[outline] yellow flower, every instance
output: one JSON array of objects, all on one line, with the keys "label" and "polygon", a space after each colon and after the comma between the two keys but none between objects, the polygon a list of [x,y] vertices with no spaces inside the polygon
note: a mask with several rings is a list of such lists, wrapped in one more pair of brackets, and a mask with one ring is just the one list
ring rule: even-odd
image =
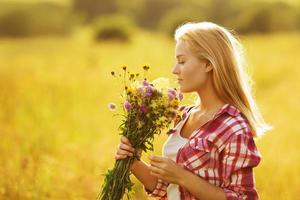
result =
[{"label": "yellow flower", "polygon": [[157,102],[153,101],[150,103],[150,107],[154,109],[157,108],[158,104],[157,106]]}]

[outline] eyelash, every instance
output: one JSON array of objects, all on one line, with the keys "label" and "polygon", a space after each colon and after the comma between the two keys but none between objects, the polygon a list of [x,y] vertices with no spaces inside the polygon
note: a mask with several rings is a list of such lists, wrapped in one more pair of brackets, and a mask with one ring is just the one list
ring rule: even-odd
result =
[{"label": "eyelash", "polygon": [[178,64],[184,64],[185,62],[183,60],[182,62],[178,62]]}]

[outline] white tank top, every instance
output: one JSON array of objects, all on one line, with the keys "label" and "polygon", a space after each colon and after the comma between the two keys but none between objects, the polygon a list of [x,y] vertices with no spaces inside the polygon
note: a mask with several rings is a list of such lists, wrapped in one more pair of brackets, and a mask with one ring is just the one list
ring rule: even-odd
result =
[{"label": "white tank top", "polygon": [[[180,132],[183,126],[187,120],[191,112],[188,112],[186,117],[174,127],[176,130],[174,133],[169,136],[167,140],[164,144],[162,150],[162,155],[171,159],[176,162],[176,158],[178,150],[184,145],[188,142],[188,138],[185,138],[180,135]],[[167,198],[171,200],[180,200],[180,196],[179,187],[177,184],[169,184],[169,186],[167,188]]]}]

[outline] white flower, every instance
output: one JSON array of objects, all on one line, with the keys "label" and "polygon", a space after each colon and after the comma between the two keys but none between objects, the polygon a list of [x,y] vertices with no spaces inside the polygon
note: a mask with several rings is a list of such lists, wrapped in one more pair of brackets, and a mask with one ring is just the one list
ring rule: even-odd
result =
[{"label": "white flower", "polygon": [[160,90],[161,92],[162,90],[162,89],[171,87],[170,86],[170,84],[169,79],[163,77],[159,77],[161,78],[158,78],[154,80],[151,82],[154,86],[156,88]]}]

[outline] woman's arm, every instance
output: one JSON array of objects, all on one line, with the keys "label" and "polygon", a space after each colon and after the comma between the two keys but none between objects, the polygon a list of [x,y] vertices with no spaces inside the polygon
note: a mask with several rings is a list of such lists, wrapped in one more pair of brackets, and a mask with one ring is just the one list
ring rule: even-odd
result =
[{"label": "woman's arm", "polygon": [[148,158],[151,160],[150,173],[160,179],[167,181],[171,183],[177,184],[183,187],[191,193],[195,197],[202,200],[226,200],[225,191],[220,188],[211,184],[179,165],[172,160],[168,158],[155,155],[152,155]]},{"label": "woman's arm", "polygon": [[150,170],[148,165],[143,161],[142,160],[138,161],[139,160],[134,160],[133,164],[132,165],[130,170],[134,175],[144,186],[148,191],[152,191],[156,188],[157,182],[157,177],[154,176],[150,174]]},{"label": "woman's arm", "polygon": [[[145,162],[135,159],[133,163],[130,168],[131,171],[140,182],[142,183],[147,194],[153,197],[161,197],[161,199],[166,198],[166,191],[168,183],[165,182],[150,174],[150,170],[148,165]],[[116,152],[115,159],[125,159],[129,156],[130,157],[134,155],[135,151],[135,150],[130,143],[130,141],[125,136],[121,136],[121,143],[118,147]]]}]

